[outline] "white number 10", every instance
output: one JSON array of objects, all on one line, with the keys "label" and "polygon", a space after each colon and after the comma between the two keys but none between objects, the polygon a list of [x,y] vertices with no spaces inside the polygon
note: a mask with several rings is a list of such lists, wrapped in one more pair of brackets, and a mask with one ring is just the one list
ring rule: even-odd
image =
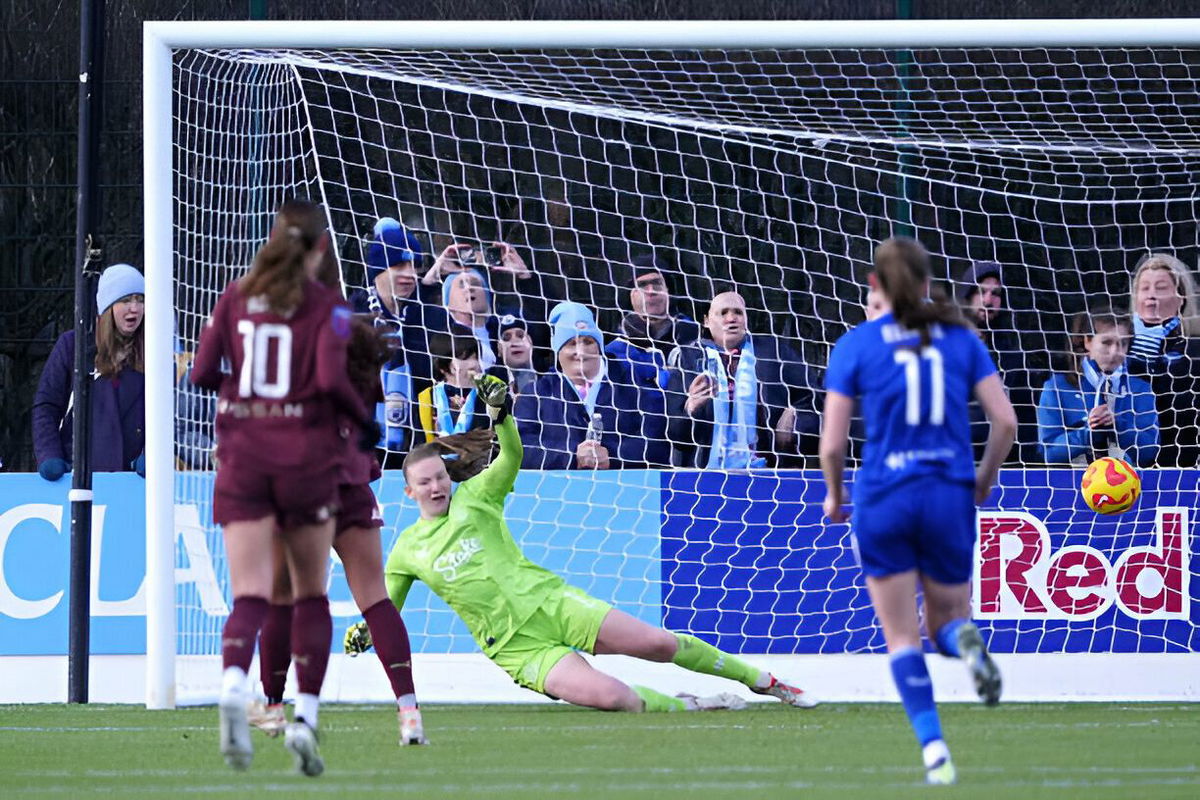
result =
[{"label": "white number 10", "polygon": [[[256,396],[268,399],[280,399],[288,394],[290,387],[290,362],[292,346],[292,332],[289,326],[269,323],[256,326],[252,321],[244,319],[238,322],[238,331],[243,339],[243,361],[239,378],[239,396],[244,397]],[[277,343],[275,380],[268,380],[267,374],[269,355],[272,339]]]},{"label": "white number 10", "polygon": [[904,366],[906,386],[906,424],[917,425],[921,423],[920,358],[930,362],[930,382],[931,394],[929,414],[929,423],[935,425],[943,425],[945,414],[945,397],[943,358],[939,350],[928,346],[922,348],[919,356],[910,348],[894,351],[895,362]]}]

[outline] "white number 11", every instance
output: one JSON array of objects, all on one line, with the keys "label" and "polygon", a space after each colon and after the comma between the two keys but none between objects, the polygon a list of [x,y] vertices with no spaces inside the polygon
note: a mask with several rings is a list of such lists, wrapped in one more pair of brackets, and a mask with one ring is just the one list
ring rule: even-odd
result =
[{"label": "white number 11", "polygon": [[929,415],[929,423],[935,425],[943,425],[945,415],[943,358],[939,350],[928,346],[921,348],[919,356],[912,349],[902,349],[894,352],[895,362],[904,366],[906,386],[906,424],[917,425],[921,423],[920,372],[920,359],[927,360],[930,364],[931,397]]}]

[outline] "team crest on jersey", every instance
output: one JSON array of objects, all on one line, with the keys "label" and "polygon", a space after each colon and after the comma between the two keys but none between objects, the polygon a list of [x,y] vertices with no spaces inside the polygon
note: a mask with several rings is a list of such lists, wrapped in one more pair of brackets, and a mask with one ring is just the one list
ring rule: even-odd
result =
[{"label": "team crest on jersey", "polygon": [[350,308],[341,305],[333,307],[331,318],[331,327],[335,335],[343,339],[349,337],[351,324],[352,312]]},{"label": "team crest on jersey", "polygon": [[385,395],[385,415],[386,423],[391,426],[397,426],[407,424],[409,416],[409,406],[408,399],[403,393],[397,392],[391,392]]}]

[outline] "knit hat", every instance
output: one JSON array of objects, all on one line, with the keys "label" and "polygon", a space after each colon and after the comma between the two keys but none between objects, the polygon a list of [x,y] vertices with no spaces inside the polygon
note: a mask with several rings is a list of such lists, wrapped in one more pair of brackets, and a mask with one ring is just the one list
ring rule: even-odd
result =
[{"label": "knit hat", "polygon": [[980,282],[987,277],[995,277],[1003,286],[1003,271],[1001,266],[998,262],[987,260],[975,262],[960,275],[956,283],[956,296],[959,302],[965,304],[970,296],[977,290]]},{"label": "knit hat", "polygon": [[126,296],[136,294],[145,295],[145,285],[143,275],[131,265],[123,263],[119,263],[110,266],[104,270],[99,279],[96,298],[97,304],[97,314],[102,315],[116,302]]},{"label": "knit hat", "polygon": [[509,313],[504,313],[499,320],[499,335],[502,336],[509,329],[519,328],[529,333],[529,327],[525,320],[517,314]]},{"label": "knit hat", "polygon": [[486,276],[478,270],[474,269],[466,269],[459,272],[451,274],[444,280],[442,290],[443,306],[448,308],[449,304],[451,289],[455,281],[461,276],[465,274],[472,274],[478,278],[488,302],[489,308],[491,303],[491,297]]},{"label": "knit hat", "polygon": [[372,279],[379,273],[395,264],[408,261],[416,264],[422,256],[422,247],[416,236],[405,229],[399,221],[390,217],[381,217],[373,228],[373,240],[367,252],[366,261],[368,278]]},{"label": "knit hat", "polygon": [[605,346],[602,334],[590,309],[578,303],[568,302],[561,302],[551,310],[548,319],[552,329],[552,349],[556,354],[572,339],[582,336],[590,337],[595,340],[601,352]]}]

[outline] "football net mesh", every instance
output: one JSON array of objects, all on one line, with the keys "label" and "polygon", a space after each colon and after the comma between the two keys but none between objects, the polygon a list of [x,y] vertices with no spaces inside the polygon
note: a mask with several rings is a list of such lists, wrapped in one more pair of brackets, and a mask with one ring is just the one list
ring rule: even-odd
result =
[{"label": "football net mesh", "polygon": [[[184,50],[175,54],[176,323],[181,372],[220,290],[250,264],[281,201],[299,195],[326,205],[347,292],[368,287],[366,252],[376,219],[398,217],[424,244],[423,272],[450,242],[510,242],[536,275],[524,313],[567,299],[589,305],[610,337],[630,308],[618,267],[652,249],[672,262],[673,311],[701,320],[714,293],[734,287],[747,302],[751,332],[779,337],[818,375],[837,336],[864,319],[865,280],[875,243],[893,233],[911,233],[932,252],[937,280],[947,281],[976,261],[1003,265],[1004,301],[996,340],[1023,422],[1013,464],[1033,469],[1008,471],[998,505],[1042,518],[1076,507],[1075,480],[1042,470],[1032,411],[1071,314],[1099,300],[1128,306],[1130,272],[1139,255],[1162,250],[1194,263],[1198,241],[1195,178],[1200,148],[1195,120],[1200,53],[1188,49],[1041,49],[602,51]],[[643,619],[693,632],[734,651],[788,653],[880,651],[884,643],[859,585],[848,530],[819,521],[822,484],[817,472],[695,474],[626,470],[616,472],[522,473],[508,515],[528,556]],[[177,390],[179,459],[197,470],[178,473],[176,503],[185,511],[179,553],[180,654],[218,653],[227,576],[218,529],[210,523],[211,477],[204,472],[213,405],[182,383]],[[1068,636],[1046,638],[1051,625],[995,622],[993,629],[1060,650],[1110,646],[1114,627],[1131,628],[1142,648],[1173,649],[1179,636],[1112,615],[1071,625]],[[436,599],[415,589],[404,612],[418,653],[471,650],[469,636]],[[1069,524],[1110,551],[1148,543],[1096,517],[1073,516]],[[383,482],[385,547],[413,517],[396,473]],[[196,576],[205,550],[213,556],[216,594]],[[1170,488],[1195,490],[1182,473],[1172,473]],[[344,593],[334,609],[354,614]]]}]

